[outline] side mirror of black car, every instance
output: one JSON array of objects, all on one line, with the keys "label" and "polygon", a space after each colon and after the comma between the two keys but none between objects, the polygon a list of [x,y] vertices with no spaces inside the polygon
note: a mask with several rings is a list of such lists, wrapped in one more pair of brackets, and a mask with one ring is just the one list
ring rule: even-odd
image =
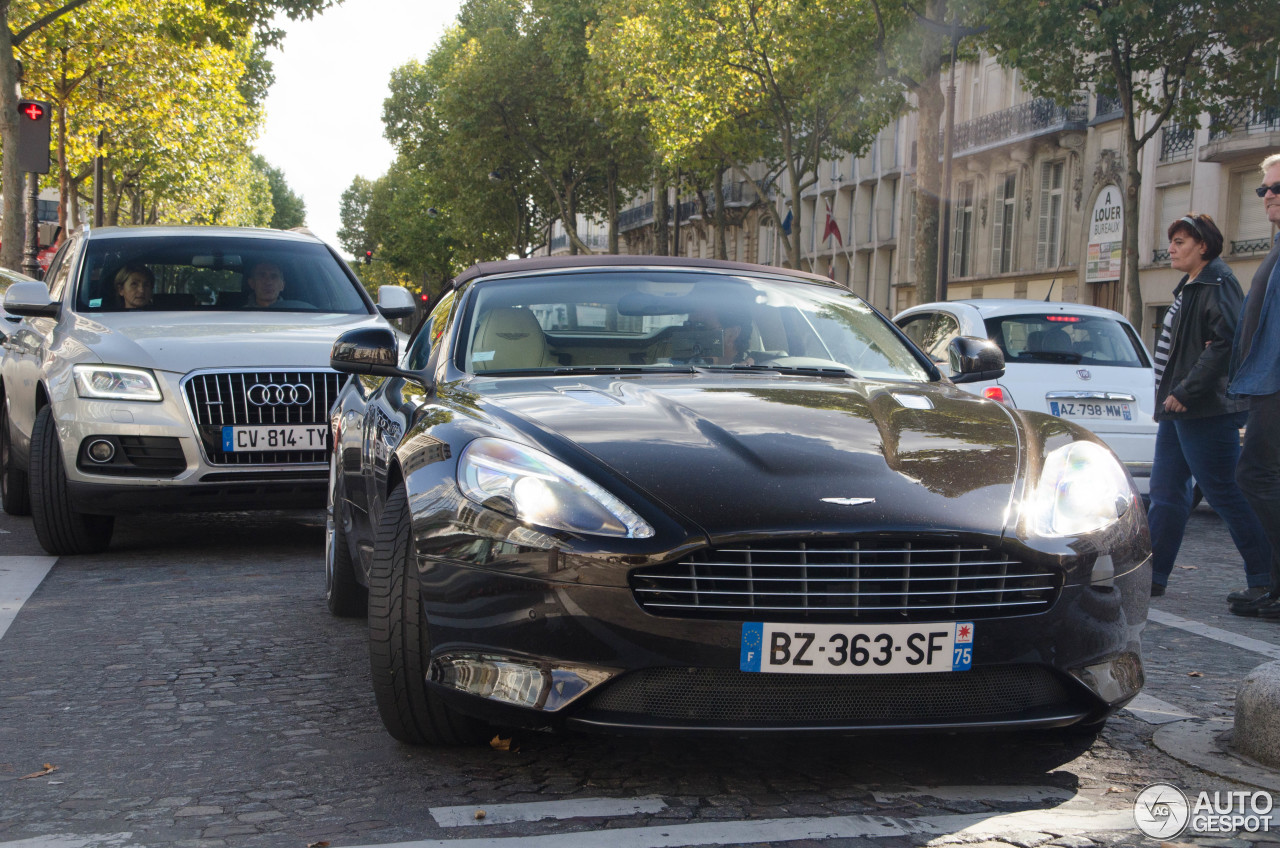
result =
[{"label": "side mirror of black car", "polygon": [[389,377],[400,377],[425,384],[426,380],[423,374],[402,370],[398,365],[398,344],[395,334],[387,328],[361,328],[348,331],[339,336],[331,350],[330,367],[339,372],[353,374],[366,374]]},{"label": "side mirror of black car", "polygon": [[950,342],[947,348],[950,367],[952,372],[951,379],[953,383],[966,383],[998,379],[1004,375],[1005,363],[1001,349],[994,343],[988,339],[960,336]]}]

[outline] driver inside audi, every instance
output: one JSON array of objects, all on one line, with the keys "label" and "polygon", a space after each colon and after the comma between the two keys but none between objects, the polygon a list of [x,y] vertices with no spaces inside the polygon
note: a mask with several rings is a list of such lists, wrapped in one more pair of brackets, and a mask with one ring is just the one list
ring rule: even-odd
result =
[{"label": "driver inside audi", "polygon": [[253,265],[243,281],[250,295],[244,304],[245,308],[312,309],[312,305],[304,301],[287,299],[280,297],[287,285],[282,269],[278,264],[264,260]]}]

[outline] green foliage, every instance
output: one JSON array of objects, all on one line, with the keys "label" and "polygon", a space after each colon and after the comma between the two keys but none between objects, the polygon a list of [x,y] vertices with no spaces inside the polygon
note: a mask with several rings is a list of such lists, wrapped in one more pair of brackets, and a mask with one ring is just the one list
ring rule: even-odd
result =
[{"label": "green foliage", "polygon": [[251,159],[254,169],[263,175],[268,182],[272,207],[273,211],[269,223],[270,227],[276,229],[287,229],[304,226],[306,222],[305,202],[288,185],[283,171],[271,165],[260,155],[254,154]]},{"label": "green foliage", "polygon": [[372,183],[364,177],[357,175],[340,197],[340,228],[337,233],[338,242],[348,254],[357,258],[362,257],[376,246],[376,241],[369,232],[367,223],[373,188]]},{"label": "green foliage", "polygon": [[[779,175],[786,173],[796,210],[803,190],[816,182],[818,163],[846,151],[860,153],[901,106],[901,88],[875,72],[878,23],[874,6],[864,0],[636,0],[596,29],[590,44],[599,67],[613,69],[606,79],[616,108],[645,116],[653,144],[669,166],[691,162],[721,161],[733,163],[741,177],[752,163],[764,162],[768,175],[756,184],[762,198]],[[800,227],[794,224],[787,251],[791,265],[799,263]]]}]

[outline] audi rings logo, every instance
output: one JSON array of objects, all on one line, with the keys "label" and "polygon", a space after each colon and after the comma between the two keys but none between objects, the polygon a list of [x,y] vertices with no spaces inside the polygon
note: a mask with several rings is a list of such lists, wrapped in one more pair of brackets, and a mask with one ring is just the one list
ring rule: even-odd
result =
[{"label": "audi rings logo", "polygon": [[302,383],[285,384],[267,383],[257,383],[248,388],[247,397],[249,402],[256,406],[297,406],[309,404],[313,396],[311,387]]}]

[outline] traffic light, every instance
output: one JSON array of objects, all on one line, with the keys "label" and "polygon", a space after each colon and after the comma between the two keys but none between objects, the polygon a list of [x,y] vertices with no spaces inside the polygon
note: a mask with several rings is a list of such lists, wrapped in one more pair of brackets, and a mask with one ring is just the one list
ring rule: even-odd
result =
[{"label": "traffic light", "polygon": [[430,296],[428,292],[422,291],[420,294],[420,302],[423,307],[428,306],[430,301]]},{"label": "traffic light", "polygon": [[50,103],[31,100],[20,100],[18,104],[18,140],[17,149],[19,168],[22,172],[48,173],[50,166]]},{"label": "traffic light", "polygon": [[373,250],[366,250],[364,254],[363,263],[367,265],[371,263],[373,255]]}]

